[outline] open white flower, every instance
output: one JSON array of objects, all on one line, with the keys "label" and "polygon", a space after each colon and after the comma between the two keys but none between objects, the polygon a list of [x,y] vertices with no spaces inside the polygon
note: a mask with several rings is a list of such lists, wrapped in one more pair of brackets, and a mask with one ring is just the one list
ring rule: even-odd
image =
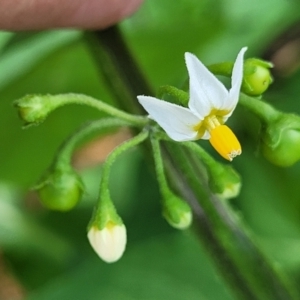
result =
[{"label": "open white flower", "polygon": [[185,141],[201,139],[209,139],[213,147],[226,159],[231,161],[236,156],[241,154],[241,146],[233,132],[224,124],[231,115],[237,104],[239,97],[243,74],[243,57],[247,47],[242,48],[237,57],[232,72],[231,89],[228,91],[220,81],[191,53],[185,53],[185,59],[189,75],[189,92],[190,96],[187,108],[152,97],[148,96],[138,96],[139,101],[152,118],[163,128],[170,138],[176,141]]},{"label": "open white flower", "polygon": [[100,230],[97,226],[93,226],[89,229],[88,234],[88,238],[91,245],[95,251],[105,262],[110,263],[114,262],[120,259],[125,249],[127,239],[126,236],[126,228],[124,224],[114,224],[110,221],[104,228]]}]

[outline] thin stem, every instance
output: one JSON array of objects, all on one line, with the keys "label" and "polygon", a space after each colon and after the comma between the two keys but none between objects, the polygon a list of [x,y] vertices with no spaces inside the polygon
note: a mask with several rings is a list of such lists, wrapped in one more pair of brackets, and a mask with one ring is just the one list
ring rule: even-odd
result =
[{"label": "thin stem", "polygon": [[132,58],[130,51],[123,39],[122,35],[117,27],[112,27],[102,31],[88,32],[85,33],[85,37],[92,54],[99,67],[99,71],[107,85],[112,95],[118,103],[120,108],[126,111],[136,114],[140,114],[144,113],[142,106],[138,104],[136,96],[139,95],[153,95],[152,90],[142,73]]},{"label": "thin stem", "polygon": [[271,122],[275,120],[279,117],[281,113],[274,108],[269,104],[260,100],[254,98],[241,93],[240,96],[239,100],[239,104],[240,104],[249,110],[253,113],[262,121],[266,123]]},{"label": "thin stem", "polygon": [[103,193],[105,194],[109,193],[109,178],[112,164],[113,164],[117,157],[125,151],[141,143],[148,137],[149,133],[147,130],[143,130],[143,131],[131,139],[123,143],[117,147],[110,153],[105,162],[103,166],[102,175],[100,186],[100,198],[102,198],[101,194]]},{"label": "thin stem", "polygon": [[179,104],[187,107],[188,105],[189,99],[189,95],[188,93],[184,91],[168,85],[164,85],[159,88],[157,94],[157,98],[162,99],[164,99],[164,96],[167,95],[173,96],[175,98],[176,104]]},{"label": "thin stem", "polygon": [[[220,164],[214,160],[214,158],[205,151],[200,145],[195,142],[182,142],[181,144],[194,152],[198,155],[198,159],[200,159],[203,164],[211,171],[211,170],[215,170],[220,167]],[[162,133],[161,131],[156,133],[156,137],[159,139],[170,142],[175,144],[176,142],[170,138],[163,132]]]},{"label": "thin stem", "polygon": [[212,73],[216,75],[220,75],[228,77],[231,77],[232,73],[232,71],[234,63],[232,62],[221,62],[223,63],[219,63],[210,65],[207,66],[208,70],[212,72]]},{"label": "thin stem", "polygon": [[132,124],[118,119],[112,118],[106,118],[93,121],[84,124],[62,144],[57,153],[55,161],[56,164],[70,164],[71,158],[75,148],[76,148],[81,141],[94,132],[98,132],[106,128],[111,129],[116,127],[127,126],[132,126]]},{"label": "thin stem", "polygon": [[165,175],[164,168],[161,151],[160,149],[159,140],[156,138],[152,136],[151,137],[151,143],[152,147],[156,173],[158,182],[159,182],[159,186],[163,195],[166,195],[169,191],[167,180]]},{"label": "thin stem", "polygon": [[200,158],[203,163],[208,167],[213,167],[217,165],[218,164],[214,159],[214,158],[207,153],[201,146],[194,142],[186,142],[182,143],[182,145],[190,149],[199,155]]},{"label": "thin stem", "polygon": [[81,104],[89,106],[106,113],[114,117],[128,122],[141,127],[145,126],[148,122],[148,119],[145,117],[132,115],[122,111],[106,103],[92,97],[80,94],[75,94],[69,93],[71,94],[49,95],[44,96],[50,98],[51,96],[51,101],[57,103],[57,107],[62,106],[68,104]]},{"label": "thin stem", "polygon": [[[109,155],[103,165],[102,175],[100,183],[100,190],[99,197],[93,216],[92,220],[98,220],[99,226],[100,229],[107,225],[107,221],[112,220],[117,224],[122,224],[122,221],[118,214],[112,201],[110,196],[109,181],[112,164],[115,162],[116,158],[120,155],[125,151],[143,142],[149,135],[149,131],[144,130],[131,139],[123,143],[114,149]],[[106,211],[106,214],[102,213]],[[93,222],[89,223],[92,224]]]}]

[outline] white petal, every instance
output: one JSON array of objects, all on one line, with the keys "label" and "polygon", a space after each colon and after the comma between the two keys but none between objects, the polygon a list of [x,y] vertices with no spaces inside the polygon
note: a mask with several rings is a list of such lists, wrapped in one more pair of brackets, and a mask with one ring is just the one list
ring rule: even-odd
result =
[{"label": "white petal", "polygon": [[193,129],[201,120],[194,115],[189,109],[164,101],[158,99],[153,97],[145,96],[137,96],[140,103],[145,109],[149,113],[150,117],[156,121],[165,131],[169,136],[171,138],[176,141],[182,141],[193,140],[196,138],[197,132]]},{"label": "white petal", "polygon": [[232,112],[226,116],[229,117],[236,106],[238,101],[239,97],[240,90],[243,77],[243,73],[244,55],[247,49],[247,47],[243,47],[240,51],[235,61],[232,73],[232,81],[231,79],[232,86],[229,92],[229,96],[227,101],[226,102],[226,109],[230,110]]},{"label": "white petal", "polygon": [[125,249],[126,243],[126,229],[124,225],[116,225],[112,227],[99,230],[98,228],[94,227],[91,228],[88,233],[88,238],[91,245],[100,258],[109,263],[117,261],[122,255]]},{"label": "white petal", "polygon": [[189,92],[190,94],[189,107],[192,111],[200,117],[203,118],[208,115],[213,108],[217,109],[223,106],[223,102],[228,98],[228,92],[222,83],[200,62],[197,57],[190,53],[185,53],[185,59],[189,75],[189,85],[190,83]]},{"label": "white petal", "polygon": [[201,139],[205,139],[206,140],[210,139],[210,134],[208,130],[207,129],[204,133],[204,134],[201,138]]}]

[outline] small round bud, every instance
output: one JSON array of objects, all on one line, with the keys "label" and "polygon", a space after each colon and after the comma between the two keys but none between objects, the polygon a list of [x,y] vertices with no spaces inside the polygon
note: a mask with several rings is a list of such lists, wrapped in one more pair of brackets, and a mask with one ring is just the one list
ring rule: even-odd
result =
[{"label": "small round bud", "polygon": [[297,162],[300,158],[300,120],[299,116],[291,114],[281,114],[279,118],[267,124],[263,124],[261,136],[261,150],[265,158],[269,160],[273,164],[284,167],[290,166]]},{"label": "small round bud", "polygon": [[32,125],[37,125],[45,120],[45,119],[49,113],[59,106],[59,102],[51,100],[51,96],[43,95],[44,96],[36,95],[28,95],[24,97],[15,101],[14,104],[17,107],[20,118],[25,122],[25,126]]},{"label": "small round bud", "polygon": [[243,81],[241,91],[248,95],[253,96],[259,96],[265,92],[273,81],[271,74],[269,69],[273,67],[273,64],[259,59],[251,58],[244,61],[244,70]]},{"label": "small round bud", "polygon": [[217,164],[212,169],[208,170],[209,174],[209,178],[208,180],[209,186],[212,192],[216,194],[219,198],[224,199],[229,199],[237,197],[239,195],[241,187],[241,178],[239,174],[229,165]]},{"label": "small round bud", "polygon": [[53,210],[65,211],[72,210],[79,201],[82,195],[83,189],[83,185],[81,180],[77,173],[70,167],[57,167],[50,170],[50,172],[39,185],[35,188],[39,194],[42,204],[46,207]]},{"label": "small round bud", "polygon": [[177,229],[186,229],[191,225],[192,221],[192,214],[190,206],[184,201],[180,198],[172,193],[173,192],[168,192],[168,194],[164,195],[163,202],[163,215],[167,222],[173,227]]}]

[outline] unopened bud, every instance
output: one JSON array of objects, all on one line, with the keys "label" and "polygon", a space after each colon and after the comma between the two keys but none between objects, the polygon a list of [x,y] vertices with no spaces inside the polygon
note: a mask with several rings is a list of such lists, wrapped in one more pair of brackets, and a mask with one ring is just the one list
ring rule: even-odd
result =
[{"label": "unopened bud", "polygon": [[279,166],[286,167],[292,165],[297,162],[300,158],[300,117],[296,115],[282,113],[279,117],[272,122],[267,123],[262,125],[261,140],[261,150],[266,159],[267,159],[274,164]]},{"label": "unopened bud", "polygon": [[50,171],[40,184],[35,188],[39,195],[41,201],[44,206],[48,208],[53,210],[66,211],[71,210],[79,201],[81,197],[83,190],[83,185],[81,180],[77,173],[69,166],[63,167],[56,167],[50,170]]},{"label": "unopened bud", "polygon": [[163,215],[169,224],[173,227],[179,229],[185,229],[189,227],[191,225],[192,221],[192,214],[190,206],[184,201],[180,198],[172,193],[173,192],[168,192],[165,196],[164,194],[163,203]]},{"label": "unopened bud", "polygon": [[117,213],[114,205],[111,200],[108,191],[103,191],[105,192],[100,193],[100,198],[96,208],[95,209],[91,220],[88,227],[88,238],[91,245],[100,258],[104,260],[105,262],[110,263],[114,262],[120,259],[123,254],[125,250],[127,239],[126,232],[126,228],[121,218]]},{"label": "unopened bud", "polygon": [[241,187],[241,178],[239,174],[232,167],[228,165],[219,164],[215,164],[213,168],[208,169],[209,177],[208,181],[211,191],[216,194],[219,198],[224,199],[229,199],[237,197],[239,195]]},{"label": "unopened bud", "polygon": [[244,65],[244,70],[243,81],[241,91],[250,96],[259,96],[265,92],[273,81],[273,79],[271,75],[270,70],[274,65],[270,62],[269,62],[254,58],[250,58],[245,60]]},{"label": "unopened bud", "polygon": [[97,225],[92,225],[88,232],[88,238],[91,245],[100,258],[104,260],[105,262],[110,263],[114,262],[120,259],[125,249],[127,237],[126,239],[126,227],[122,224],[115,224],[112,222],[109,223],[107,223],[105,227],[100,230]]},{"label": "unopened bud", "polygon": [[25,126],[32,125],[37,125],[45,120],[48,114],[57,107],[58,103],[52,101],[50,96],[48,97],[44,95],[43,96],[35,95],[28,95],[16,101],[13,103],[17,107],[20,118],[25,122]]}]

